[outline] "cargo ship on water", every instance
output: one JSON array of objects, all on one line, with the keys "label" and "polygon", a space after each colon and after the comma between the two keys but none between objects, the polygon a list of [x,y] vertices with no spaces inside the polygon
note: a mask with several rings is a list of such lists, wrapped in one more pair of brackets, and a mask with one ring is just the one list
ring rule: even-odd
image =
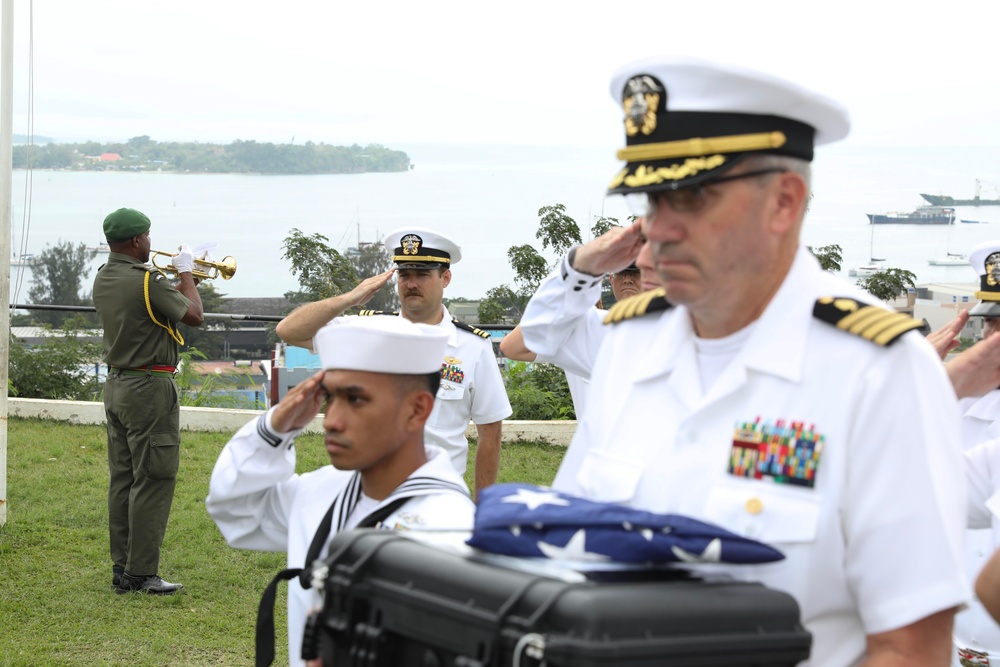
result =
[{"label": "cargo ship on water", "polygon": [[884,214],[867,214],[871,224],[912,224],[945,225],[955,224],[955,209],[950,207],[932,206],[920,206],[914,211],[906,213],[900,212],[892,212]]},{"label": "cargo ship on water", "polygon": [[921,193],[921,196],[930,204],[936,206],[1000,206],[1000,199],[985,199],[981,198],[981,182],[976,179],[976,187],[974,199],[956,199],[950,196],[944,195],[933,195]]}]

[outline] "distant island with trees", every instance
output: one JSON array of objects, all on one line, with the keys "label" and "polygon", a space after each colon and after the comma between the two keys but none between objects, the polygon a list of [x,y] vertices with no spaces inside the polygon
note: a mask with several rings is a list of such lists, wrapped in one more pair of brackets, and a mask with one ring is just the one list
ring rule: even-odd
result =
[{"label": "distant island with trees", "polygon": [[53,143],[13,146],[13,168],[18,169],[57,169],[91,171],[180,172],[207,173],[308,174],[338,174],[407,171],[413,167],[406,152],[389,149],[379,144],[338,146],[308,141],[303,144],[277,144],[238,140],[226,145],[218,144],[186,142],[156,142],[146,134],[121,143]]}]

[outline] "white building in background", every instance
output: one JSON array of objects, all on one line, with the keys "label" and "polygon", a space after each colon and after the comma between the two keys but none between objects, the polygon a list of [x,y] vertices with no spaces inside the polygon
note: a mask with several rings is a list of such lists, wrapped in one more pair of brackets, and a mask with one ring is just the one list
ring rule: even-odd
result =
[{"label": "white building in background", "polygon": [[[952,320],[963,310],[968,310],[978,303],[975,293],[979,288],[978,283],[970,282],[966,283],[931,283],[918,285],[905,299],[897,299],[896,307],[910,311],[914,318],[926,322],[930,331],[937,330]],[[959,335],[960,337],[978,340],[982,335],[982,318],[971,318]]]}]

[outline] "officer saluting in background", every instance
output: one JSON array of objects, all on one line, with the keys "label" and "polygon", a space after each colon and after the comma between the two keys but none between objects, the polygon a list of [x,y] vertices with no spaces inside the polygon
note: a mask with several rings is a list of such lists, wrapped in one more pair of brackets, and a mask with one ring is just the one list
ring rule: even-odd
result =
[{"label": "officer saluting in background", "polygon": [[[451,266],[461,260],[461,249],[453,241],[429,229],[406,227],[390,232],[384,239],[385,248],[396,265],[397,289],[401,305],[399,314],[362,310],[360,315],[398,315],[412,322],[438,326],[448,334],[448,349],[442,361],[442,380],[433,411],[426,425],[426,441],[447,451],[457,472],[463,475],[467,467],[468,443],[465,434],[470,420],[476,424],[478,440],[475,468],[475,492],[496,482],[499,464],[503,420],[512,412],[487,333],[453,319],[442,302],[444,290],[452,280]],[[393,269],[365,280],[350,292],[299,307],[277,324],[276,333],[285,343],[313,349],[313,337],[322,326],[351,307],[364,303],[392,277]]]},{"label": "officer saluting in background", "polygon": [[[656,512],[686,514],[773,545],[785,553],[785,561],[757,566],[713,566],[739,579],[756,580],[795,596],[814,642],[809,666],[947,665],[954,610],[967,599],[968,584],[962,574],[961,533],[965,511],[957,402],[938,356],[918,332],[919,321],[863,302],[871,297],[824,271],[799,239],[809,193],[813,145],[841,139],[848,131],[847,113],[836,103],[791,83],[737,67],[687,60],[656,58],[627,65],[614,76],[611,93],[625,113],[626,146],[618,155],[627,163],[614,178],[609,192],[635,199],[644,222],[601,239],[617,241],[610,250],[595,243],[574,247],[528,305],[521,324],[528,349],[554,352],[557,364],[562,340],[596,300],[602,275],[635,261],[645,237],[661,288],[625,301],[608,312],[608,332],[598,351],[592,378],[592,409],[584,416],[553,484],[557,490]],[[560,310],[535,315],[536,299]]]},{"label": "officer saluting in background", "polygon": [[153,594],[172,594],[183,586],[167,582],[158,576],[160,550],[172,502],[179,462],[180,431],[178,388],[173,378],[183,341],[175,329],[178,322],[197,327],[203,323],[202,302],[192,275],[194,256],[186,245],[171,259],[180,279],[176,287],[164,274],[147,265],[150,255],[150,218],[135,209],[121,208],[105,217],[103,230],[111,251],[107,263],[98,270],[93,287],[93,300],[103,328],[103,359],[109,368],[104,393],[108,439],[109,483],[108,504],[113,583],[118,593],[137,591]]}]

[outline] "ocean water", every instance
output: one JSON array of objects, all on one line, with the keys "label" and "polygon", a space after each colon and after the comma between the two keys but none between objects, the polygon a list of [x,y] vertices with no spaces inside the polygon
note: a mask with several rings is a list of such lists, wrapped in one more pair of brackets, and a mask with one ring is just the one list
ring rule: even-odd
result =
[{"label": "ocean water", "polygon": [[[359,240],[374,241],[395,228],[410,225],[430,227],[455,239],[464,252],[446,296],[479,298],[490,288],[514,278],[505,254],[509,246],[535,242],[539,208],[561,202],[587,235],[593,220],[602,214],[624,220],[629,211],[620,197],[604,197],[605,187],[619,167],[612,147],[579,147],[402,145],[416,166],[406,173],[304,176],[36,171],[14,173],[13,245],[36,253],[61,240],[95,246],[103,240],[101,225],[105,214],[124,205],[140,209],[152,217],[152,248],[171,252],[179,244],[217,243],[217,256],[233,255],[239,267],[232,281],[216,280],[218,290],[231,297],[277,297],[298,286],[288,261],[282,258],[282,242],[292,228],[325,235],[341,252]],[[933,267],[927,261],[951,251],[964,253],[981,241],[1000,238],[1000,207],[959,208],[957,217],[988,222],[947,226],[869,225],[865,213],[911,210],[923,203],[919,192],[972,198],[976,179],[983,181],[982,197],[996,198],[1000,167],[992,147],[876,148],[842,145],[819,148],[814,165],[813,197],[803,233],[805,243],[815,246],[837,243],[844,249],[844,270],[867,262],[871,253],[886,260],[885,265],[912,270],[921,282],[970,282],[977,279],[971,267]],[[25,299],[31,269],[23,273],[20,293],[12,285],[12,298]],[[99,256],[92,267],[95,271],[105,256]]]}]

